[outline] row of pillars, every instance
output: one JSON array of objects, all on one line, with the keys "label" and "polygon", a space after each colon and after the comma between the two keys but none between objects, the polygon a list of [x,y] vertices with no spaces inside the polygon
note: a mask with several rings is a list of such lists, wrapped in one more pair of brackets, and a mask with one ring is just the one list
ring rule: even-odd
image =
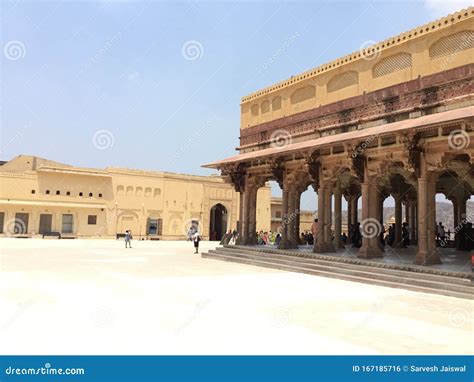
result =
[{"label": "row of pillars", "polygon": [[[403,200],[401,196],[395,195],[395,246],[400,245],[402,241],[402,215],[403,201],[405,208],[405,220],[408,224],[412,244],[418,243],[418,252],[415,260],[416,264],[436,264],[441,262],[436,247],[436,238],[435,204],[436,182],[428,177],[419,177],[418,182],[418,191],[417,200]],[[337,248],[344,248],[341,238],[342,218],[342,193],[338,188],[334,189],[329,182],[320,184],[318,191],[318,230],[313,251],[317,253],[335,252]],[[279,245],[281,249],[297,248],[299,239],[299,216],[301,195],[304,189],[294,184],[285,184],[283,188],[282,203],[282,222],[280,228],[281,240]],[[354,225],[358,223],[358,199],[362,196],[362,211],[361,222],[378,221],[383,228],[383,205],[384,197],[380,194],[376,182],[368,180],[361,184],[361,195],[352,195],[348,197],[348,225]],[[256,243],[256,207],[258,187],[249,185],[245,191],[240,193],[240,225],[239,230],[240,244],[251,245]],[[365,258],[373,258],[382,257],[383,249],[379,234],[362,234],[362,245],[358,253],[358,257]],[[460,200],[452,199],[455,213],[455,225],[459,225],[462,217],[466,210],[466,199]],[[332,197],[334,193],[334,242],[331,235],[332,217]]]}]

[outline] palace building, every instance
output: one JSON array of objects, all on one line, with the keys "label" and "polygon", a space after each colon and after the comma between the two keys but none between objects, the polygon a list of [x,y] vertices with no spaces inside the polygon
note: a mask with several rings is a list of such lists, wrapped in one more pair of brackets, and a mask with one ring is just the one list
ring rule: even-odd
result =
[{"label": "palace building", "polygon": [[[199,176],[108,167],[104,169],[94,169],[71,166],[33,156],[21,155],[0,165],[0,235],[26,237],[59,234],[64,238],[89,237],[115,237],[130,229],[135,239],[184,240],[191,225],[197,227],[204,239],[220,240],[226,230],[236,229],[239,209],[239,198],[233,187],[218,176]],[[259,190],[258,229],[270,230],[270,186],[264,186]]]},{"label": "palace building", "polygon": [[[363,239],[357,255],[361,258],[375,258],[384,256],[380,240],[384,199],[391,195],[395,200],[395,239],[400,244],[402,232],[402,207],[411,231],[412,242],[417,244],[415,264],[439,264],[441,260],[436,248],[435,195],[440,192],[453,202],[455,226],[461,228],[471,218],[466,216],[466,202],[474,193],[474,6],[413,29],[243,97],[241,103],[240,143],[236,155],[203,166],[218,169],[239,194],[239,231],[242,244],[254,244],[258,209],[257,192],[270,180],[277,181],[283,193],[281,219],[283,228],[280,249],[297,248],[300,230],[299,208],[301,193],[312,186],[318,194],[319,231],[313,252],[330,253],[343,246],[339,238],[342,230],[341,211],[342,197],[348,201],[349,225],[356,230],[359,224]],[[359,217],[357,206],[361,198],[362,213]],[[334,215],[334,240],[331,232]]]}]

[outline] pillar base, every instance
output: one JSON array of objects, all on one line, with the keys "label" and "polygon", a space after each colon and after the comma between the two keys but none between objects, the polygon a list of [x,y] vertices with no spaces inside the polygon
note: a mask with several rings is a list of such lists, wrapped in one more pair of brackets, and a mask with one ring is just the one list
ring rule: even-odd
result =
[{"label": "pillar base", "polygon": [[334,243],[316,243],[316,244],[313,248],[313,253],[325,253],[336,252],[336,250],[333,244]]},{"label": "pillar base", "polygon": [[290,249],[291,247],[290,242],[288,240],[284,240],[282,239],[278,245],[277,249]]},{"label": "pillar base", "polygon": [[418,251],[416,255],[414,263],[418,265],[431,265],[442,264],[438,251],[434,251],[430,253],[428,252],[422,252]]},{"label": "pillar base", "polygon": [[383,258],[383,256],[382,252],[378,246],[376,248],[370,247],[361,247],[358,252],[357,255],[358,258],[370,259],[373,258]]}]

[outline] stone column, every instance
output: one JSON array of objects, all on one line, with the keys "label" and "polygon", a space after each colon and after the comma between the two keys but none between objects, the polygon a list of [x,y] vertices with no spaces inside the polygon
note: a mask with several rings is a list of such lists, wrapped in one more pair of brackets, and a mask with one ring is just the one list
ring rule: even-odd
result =
[{"label": "stone column", "polygon": [[334,244],[335,248],[344,249],[345,247],[342,242],[341,238],[342,224],[342,193],[337,187],[334,193],[335,207],[334,205],[335,213],[335,221],[334,238],[335,236]]},{"label": "stone column", "polygon": [[348,229],[353,224],[352,219],[353,200],[353,196],[351,194],[347,199],[347,221]]},{"label": "stone column", "polygon": [[410,204],[410,210],[409,217],[410,219],[408,223],[410,228],[410,244],[415,246],[416,242],[416,221],[415,217],[416,211],[416,201],[411,199]]},{"label": "stone column", "polygon": [[352,219],[352,224],[356,224],[359,221],[358,216],[358,202],[359,196],[355,195],[353,198],[353,202]]},{"label": "stone column", "polygon": [[326,190],[321,184],[317,191],[318,195],[318,233],[314,245],[313,252],[318,253],[322,253],[326,252],[326,248],[324,240],[324,233],[325,211],[325,196]]},{"label": "stone column", "polygon": [[300,243],[300,223],[301,213],[300,215],[301,199],[302,190],[299,186],[296,190],[295,195],[295,214],[294,218],[295,220],[294,224],[294,228],[296,240],[296,244],[295,248],[297,248]]},{"label": "stone column", "polygon": [[466,205],[468,198],[464,197],[462,197],[458,199],[457,204],[457,211],[458,225],[462,223],[466,218]]},{"label": "stone column", "polygon": [[401,199],[399,195],[395,195],[395,241],[394,246],[398,246],[401,245],[402,237],[402,204]]},{"label": "stone column", "polygon": [[331,188],[327,185],[324,195],[324,201],[325,199],[324,206],[325,210],[324,215],[324,239],[326,250],[326,252],[335,252],[336,250],[332,240],[331,230],[332,224],[332,195]]},{"label": "stone column", "polygon": [[238,241],[239,244],[244,245],[248,244],[249,220],[250,193],[247,186],[246,188],[241,194],[241,204],[240,208],[241,212],[240,217],[240,226],[241,232],[239,232],[239,236]]},{"label": "stone column", "polygon": [[375,208],[374,215],[376,216],[376,220],[381,224],[377,227],[378,232],[377,237],[377,244],[379,247],[381,252],[384,252],[384,246],[382,243],[381,239],[381,235],[383,235],[384,228],[383,223],[383,201],[384,199],[381,193],[378,191],[376,186],[375,185],[374,198],[374,210]]},{"label": "stone column", "polygon": [[362,246],[358,252],[357,257],[364,258],[371,258],[382,257],[382,251],[381,251],[379,238],[380,232],[380,224],[378,220],[379,216],[378,205],[379,207],[378,192],[375,182],[367,180],[361,184],[362,190],[362,218],[361,222]]},{"label": "stone column", "polygon": [[256,221],[257,197],[258,187],[252,187],[249,191],[250,195],[249,196],[249,205],[248,222],[249,220],[248,227],[248,235],[247,244],[252,245],[257,244],[256,231]]},{"label": "stone column", "polygon": [[297,243],[296,227],[297,209],[296,204],[297,192],[296,188],[293,184],[289,189],[288,204],[287,230],[288,239],[290,248],[297,248],[298,244]]},{"label": "stone column", "polygon": [[282,194],[282,221],[280,227],[281,240],[278,246],[279,249],[287,249],[288,247],[288,234],[287,227],[288,215],[289,193],[288,186],[284,184]]},{"label": "stone column", "polygon": [[421,175],[418,179],[418,251],[415,260],[415,264],[427,265],[434,264],[440,264],[441,262],[438,251],[436,249],[436,244],[435,239],[436,235],[435,208],[435,182],[424,169],[424,163],[421,163]]},{"label": "stone column", "polygon": [[453,205],[453,218],[454,230],[459,224],[459,217],[458,213],[459,209],[458,205],[457,200],[456,198],[452,198],[451,201]]},{"label": "stone column", "polygon": [[240,240],[243,236],[243,223],[242,225],[243,217],[244,197],[244,192],[240,191],[239,194],[239,206],[238,225],[238,241],[240,244]]}]

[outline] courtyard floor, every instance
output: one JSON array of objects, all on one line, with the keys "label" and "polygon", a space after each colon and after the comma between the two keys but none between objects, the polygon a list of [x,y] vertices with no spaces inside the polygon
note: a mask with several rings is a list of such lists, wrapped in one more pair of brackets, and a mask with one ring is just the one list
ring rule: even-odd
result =
[{"label": "courtyard floor", "polygon": [[[122,241],[102,240],[12,239],[2,237],[0,244],[0,354],[473,354],[473,301],[388,288],[206,259],[194,254],[190,242],[133,241],[134,249],[125,249]],[[201,250],[215,248],[216,242],[201,242]]]}]

